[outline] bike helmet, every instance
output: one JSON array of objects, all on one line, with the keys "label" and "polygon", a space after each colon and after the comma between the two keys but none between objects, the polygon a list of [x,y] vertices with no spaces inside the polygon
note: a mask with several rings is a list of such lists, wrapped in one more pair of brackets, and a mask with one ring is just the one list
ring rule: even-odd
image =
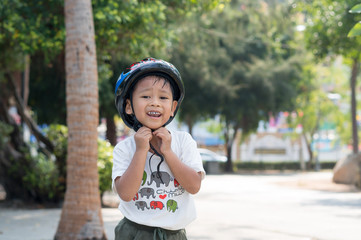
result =
[{"label": "bike helmet", "polygon": [[174,116],[175,116],[184,97],[184,86],[180,74],[176,68],[171,64],[163,60],[148,57],[142,60],[134,63],[123,72],[121,74],[118,79],[116,83],[115,92],[115,104],[118,111],[125,124],[136,131],[137,131],[140,126],[134,114],[130,115],[125,112],[126,103],[126,99],[130,99],[132,103],[132,94],[135,84],[141,79],[147,76],[157,76],[162,77],[168,80],[171,85],[171,88],[173,92],[173,99],[177,101],[178,103],[173,115],[165,124],[166,125],[173,120]]}]

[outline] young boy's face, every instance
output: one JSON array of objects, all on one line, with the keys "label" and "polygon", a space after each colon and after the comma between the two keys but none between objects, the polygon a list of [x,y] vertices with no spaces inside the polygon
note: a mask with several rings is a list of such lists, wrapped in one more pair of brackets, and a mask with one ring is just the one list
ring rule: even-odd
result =
[{"label": "young boy's face", "polygon": [[173,96],[171,88],[169,82],[165,82],[164,79],[160,78],[156,76],[148,76],[138,81],[133,92],[132,97],[134,113],[129,99],[126,100],[126,110],[125,108],[127,114],[135,114],[137,120],[145,126],[151,129],[157,129],[163,126],[169,119],[173,115],[177,105],[177,101],[173,100]]}]

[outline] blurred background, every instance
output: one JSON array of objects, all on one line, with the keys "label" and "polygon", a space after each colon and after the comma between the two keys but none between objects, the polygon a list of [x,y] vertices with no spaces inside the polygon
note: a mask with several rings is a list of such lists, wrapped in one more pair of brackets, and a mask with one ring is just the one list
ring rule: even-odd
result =
[{"label": "blurred background", "polygon": [[[338,162],[345,161],[350,155],[357,156],[360,146],[358,138],[361,123],[360,90],[360,10],[349,11],[360,2],[356,0],[339,1],[325,0],[224,0],[182,0],[137,1],[93,0],[92,5],[95,34],[99,100],[98,149],[98,166],[100,195],[111,189],[112,148],[132,133],[119,118],[114,105],[114,89],[117,78],[124,69],[132,63],[149,56],[164,59],[174,64],[181,73],[185,86],[186,94],[177,118],[168,127],[186,131],[193,136],[202,152],[210,150],[214,157],[202,154],[205,166],[209,173],[226,173],[259,170],[319,171],[325,169],[332,170]],[[67,129],[67,101],[66,82],[64,0],[35,1],[15,0],[1,0],[0,7],[0,188],[0,201],[15,200],[58,204],[63,201],[66,187]],[[350,164],[340,168],[348,174],[337,179],[342,183],[357,184],[359,173],[351,172],[358,168],[358,159]]]}]

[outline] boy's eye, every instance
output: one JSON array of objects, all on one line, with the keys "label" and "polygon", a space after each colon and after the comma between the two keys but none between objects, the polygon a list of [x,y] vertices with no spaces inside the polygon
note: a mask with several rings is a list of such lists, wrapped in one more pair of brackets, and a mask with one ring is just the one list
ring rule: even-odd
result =
[{"label": "boy's eye", "polygon": [[146,99],[151,97],[149,96],[141,96],[141,98],[146,98]]},{"label": "boy's eye", "polygon": [[164,99],[168,99],[168,97],[159,97],[164,100]]}]

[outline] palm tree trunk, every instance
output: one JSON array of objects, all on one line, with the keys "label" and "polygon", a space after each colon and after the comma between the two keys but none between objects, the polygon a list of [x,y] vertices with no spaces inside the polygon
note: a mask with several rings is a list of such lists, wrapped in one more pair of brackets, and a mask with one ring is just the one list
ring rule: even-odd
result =
[{"label": "palm tree trunk", "polygon": [[54,238],[58,240],[67,239],[106,239],[101,212],[101,203],[100,199],[97,166],[97,142],[98,110],[98,79],[95,42],[94,37],[94,27],[91,3],[91,0],[65,0],[66,48],[65,63],[66,61],[66,98],[67,112],[68,138],[67,175],[67,187],[61,217],[56,234]]}]

